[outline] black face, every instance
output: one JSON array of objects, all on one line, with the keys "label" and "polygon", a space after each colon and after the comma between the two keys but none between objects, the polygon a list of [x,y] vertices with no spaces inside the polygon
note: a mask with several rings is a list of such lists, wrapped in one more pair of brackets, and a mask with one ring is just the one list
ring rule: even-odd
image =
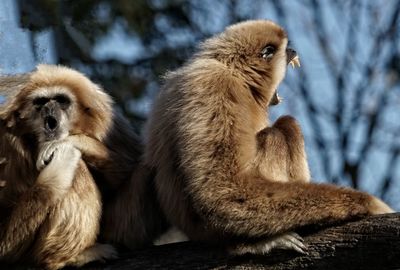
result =
[{"label": "black face", "polygon": [[44,131],[47,137],[52,137],[56,135],[59,127],[62,115],[66,113],[69,108],[71,104],[71,99],[67,96],[62,94],[58,94],[52,97],[39,97],[35,98],[32,102],[37,112],[39,117],[43,120]]}]

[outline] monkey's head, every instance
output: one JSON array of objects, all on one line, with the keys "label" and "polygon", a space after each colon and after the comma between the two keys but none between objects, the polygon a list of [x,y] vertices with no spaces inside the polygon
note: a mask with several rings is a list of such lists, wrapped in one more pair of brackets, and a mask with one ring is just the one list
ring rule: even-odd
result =
[{"label": "monkey's head", "polygon": [[276,91],[277,87],[283,79],[289,62],[294,66],[299,66],[299,62],[296,51],[288,47],[288,40],[287,35],[283,28],[270,21],[262,20],[256,20],[254,21],[248,21],[236,24],[229,27],[221,34],[207,40],[202,44],[200,53],[198,55],[202,57],[214,58],[239,71],[244,77],[248,86],[257,98],[262,99],[263,103],[274,105],[280,102]]},{"label": "monkey's head", "polygon": [[111,124],[112,118],[111,98],[96,85],[79,72],[65,67],[46,65],[39,65],[37,69],[31,73],[28,81],[15,97],[8,100],[6,104],[0,111],[0,116],[9,128],[13,128],[23,135],[30,134],[34,135],[39,143],[46,141],[63,139],[71,134],[84,134],[99,140],[103,140]]},{"label": "monkey's head", "polygon": [[27,112],[30,114],[26,116],[26,122],[31,130],[35,132],[39,142],[63,139],[69,135],[71,127],[76,120],[77,114],[76,115],[77,105],[76,99],[65,86],[54,86],[52,87],[47,87],[39,88],[27,96]]}]

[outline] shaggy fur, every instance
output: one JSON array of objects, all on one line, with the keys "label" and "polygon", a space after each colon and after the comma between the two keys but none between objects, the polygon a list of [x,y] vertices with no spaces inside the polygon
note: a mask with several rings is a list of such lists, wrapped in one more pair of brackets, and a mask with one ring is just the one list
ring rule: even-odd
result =
[{"label": "shaggy fur", "polygon": [[[93,260],[114,257],[116,253],[111,246],[95,244],[99,229],[101,213],[101,200],[99,191],[86,164],[82,161],[80,152],[68,140],[62,140],[71,130],[99,140],[103,139],[111,124],[111,101],[109,97],[80,73],[66,68],[42,65],[30,75],[28,80],[16,95],[9,99],[0,112],[1,123],[0,156],[4,159],[4,163],[0,168],[0,179],[6,180],[6,185],[0,192],[1,227],[0,234],[0,259],[10,262],[28,260],[49,269],[58,269],[68,265],[79,266]],[[60,129],[66,129],[56,141],[43,142],[43,118],[41,121],[33,102],[34,97],[49,97],[59,93],[67,94],[72,100],[71,108],[61,114]],[[47,167],[41,159],[46,159],[53,155]]]},{"label": "shaggy fur", "polygon": [[[349,189],[329,185],[308,183],[310,178],[301,130],[295,119],[289,116],[283,116],[270,126],[266,109],[285,73],[287,62],[287,37],[284,30],[273,22],[260,20],[240,23],[229,27],[222,33],[205,41],[197,54],[182,67],[166,76],[165,84],[156,101],[147,126],[145,156],[146,164],[156,170],[155,181],[160,203],[169,221],[187,234],[190,239],[218,243],[235,243],[242,252],[264,253],[263,241],[274,241],[276,236],[283,235],[278,241],[284,241],[291,231],[308,224],[325,224],[367,215],[387,213],[392,211],[386,204],[368,194]],[[272,58],[264,59],[260,53],[267,44],[277,48]],[[245,243],[257,243],[249,248]]]},{"label": "shaggy fur", "polygon": [[[140,163],[143,147],[141,142],[129,123],[111,108],[111,100],[103,91],[78,72],[63,67],[47,66],[40,66],[43,76],[40,80],[47,90],[55,85],[63,85],[77,102],[76,121],[71,125],[68,138],[64,138],[82,152],[82,158],[88,166],[102,195],[103,206],[99,241],[110,243],[119,247],[132,249],[149,245],[162,233],[168,229],[168,225],[155,197],[156,197],[152,180],[152,171]],[[1,93],[12,87],[18,92],[14,85],[24,85],[27,81],[9,77],[4,80],[0,79],[0,89]],[[7,103],[3,110],[7,112],[17,111],[18,103]],[[7,123],[13,124],[15,120],[10,114]],[[59,76],[52,75],[59,70]],[[30,96],[34,96],[35,91],[31,91]],[[0,159],[0,171],[2,167]],[[49,81],[50,76],[54,77]],[[3,156],[0,151],[0,158]],[[11,94],[15,92],[7,91]],[[28,94],[26,89],[24,93]]]}]

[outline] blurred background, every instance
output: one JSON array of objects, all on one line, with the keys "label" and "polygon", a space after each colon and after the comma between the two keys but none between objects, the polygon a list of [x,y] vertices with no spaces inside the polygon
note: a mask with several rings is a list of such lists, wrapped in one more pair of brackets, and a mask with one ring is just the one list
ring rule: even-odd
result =
[{"label": "blurred background", "polygon": [[292,46],[298,51],[303,66],[299,69],[289,69],[285,80],[280,89],[280,95],[285,99],[282,104],[272,109],[272,120],[283,114],[293,114],[300,122],[304,131],[311,170],[314,181],[326,182],[355,187],[381,197],[397,210],[400,208],[400,0],[336,0],[329,1],[307,0],[234,0],[230,1],[194,0],[190,1],[170,0],[82,0],[78,1],[46,0],[1,0],[0,5],[0,74],[13,74],[31,71],[39,63],[59,63],[78,69],[103,86],[115,99],[118,107],[131,121],[135,128],[140,132],[154,97],[157,93],[164,73],[181,65],[194,51],[200,41],[223,30],[226,26],[242,20],[262,18],[274,20],[287,29]]}]

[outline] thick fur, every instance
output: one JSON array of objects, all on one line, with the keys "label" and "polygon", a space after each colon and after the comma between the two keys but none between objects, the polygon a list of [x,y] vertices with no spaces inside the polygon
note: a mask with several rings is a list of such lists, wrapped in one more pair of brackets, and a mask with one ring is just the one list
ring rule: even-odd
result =
[{"label": "thick fur", "polygon": [[[100,193],[86,164],[81,158],[81,152],[66,138],[72,130],[97,140],[103,139],[111,123],[111,99],[95,85],[78,72],[62,67],[40,65],[36,71],[29,75],[29,79],[18,93],[8,100],[0,110],[1,123],[0,156],[6,159],[0,170],[0,179],[6,180],[6,185],[0,192],[0,213],[1,217],[0,260],[12,262],[26,259],[48,269],[58,269],[68,265],[79,266],[87,262],[116,256],[114,250],[109,246],[95,243],[99,230],[101,214],[101,200]],[[66,93],[72,98],[71,112],[60,121],[61,128],[68,129],[60,134],[57,141],[43,141],[42,131],[32,101],[36,96],[48,96],[55,93]],[[41,161],[48,158],[53,157],[47,166]]]},{"label": "thick fur", "polygon": [[[392,211],[387,205],[370,195],[350,189],[321,184],[308,183],[310,178],[301,130],[295,119],[287,115],[280,118],[271,126],[266,111],[279,84],[284,77],[287,61],[287,37],[284,30],[273,22],[260,20],[240,23],[227,28],[224,32],[204,42],[198,53],[181,68],[167,75],[164,86],[154,105],[147,127],[146,136],[145,160],[147,165],[156,171],[155,182],[160,203],[169,221],[183,231],[193,240],[237,245],[238,253],[263,253],[292,234],[289,232],[307,224],[326,224],[374,214],[388,213]],[[277,49],[272,58],[268,60],[261,57],[260,53],[267,44],[273,44]],[[269,243],[282,234],[274,244]],[[250,242],[256,245],[245,246]],[[263,241],[269,245],[266,249]]]},{"label": "thick fur", "polygon": [[[74,145],[82,154],[82,158],[88,166],[101,192],[103,204],[101,227],[99,238],[102,242],[111,243],[116,246],[130,249],[150,245],[160,234],[168,229],[168,225],[156,199],[152,180],[153,172],[140,162],[143,150],[141,141],[126,119],[114,112],[111,106],[111,99],[96,85],[91,82],[81,74],[65,67],[45,66],[40,66],[43,76],[42,80],[50,89],[57,85],[63,85],[64,89],[70,92],[77,103],[77,110],[75,118],[79,120],[71,125],[68,137],[64,139]],[[15,111],[17,106],[9,103],[3,111]],[[7,78],[3,84],[1,91],[10,87],[8,83],[11,79]],[[9,116],[7,123],[13,123],[15,118]],[[31,91],[29,96],[34,96],[35,91]],[[19,82],[20,85],[27,82]],[[91,121],[90,117],[96,118]],[[19,81],[15,79],[11,81]]]}]

